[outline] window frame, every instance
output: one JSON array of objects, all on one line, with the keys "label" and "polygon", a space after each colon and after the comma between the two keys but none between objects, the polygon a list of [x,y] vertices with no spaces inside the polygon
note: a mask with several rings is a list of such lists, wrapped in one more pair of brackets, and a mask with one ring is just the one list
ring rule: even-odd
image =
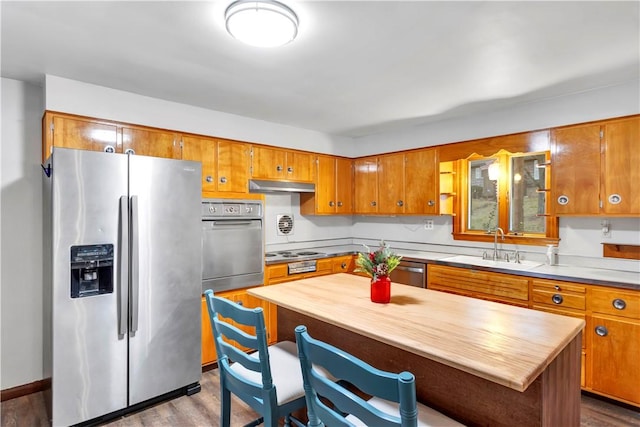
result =
[{"label": "window frame", "polygon": [[[453,223],[453,240],[483,241],[493,242],[494,237],[493,233],[489,233],[485,230],[472,230],[467,227],[470,206],[469,193],[469,165],[471,161],[480,160],[497,159],[499,163],[498,193],[497,197],[498,203],[497,213],[498,217],[497,225],[505,231],[505,238],[503,243],[541,246],[559,243],[559,235],[558,218],[549,214],[551,204],[549,191],[551,180],[550,151],[544,151],[511,153],[505,150],[500,150],[492,155],[484,156],[473,154],[467,158],[458,161],[458,187],[459,201],[456,206],[455,219]],[[540,215],[545,217],[545,234],[539,233],[515,233],[510,231],[510,191],[511,171],[511,158],[516,157],[539,155],[544,154],[546,160],[545,187],[539,191],[546,191],[545,204],[545,213]]]}]

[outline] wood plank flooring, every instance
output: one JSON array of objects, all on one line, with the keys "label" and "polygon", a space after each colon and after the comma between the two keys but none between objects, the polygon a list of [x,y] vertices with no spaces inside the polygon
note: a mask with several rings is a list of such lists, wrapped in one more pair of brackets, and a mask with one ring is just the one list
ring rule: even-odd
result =
[{"label": "wood plank flooring", "polygon": [[[201,381],[202,391],[190,397],[184,396],[158,404],[152,407],[103,424],[109,427],[192,427],[219,426],[219,383],[218,370],[214,369],[204,373]],[[640,427],[640,412],[595,398],[583,395],[581,409],[581,427]],[[35,393],[7,401],[1,403],[0,426],[5,427],[26,427],[49,426],[42,393]],[[242,426],[256,418],[256,413],[240,400],[233,398],[231,427]]]}]

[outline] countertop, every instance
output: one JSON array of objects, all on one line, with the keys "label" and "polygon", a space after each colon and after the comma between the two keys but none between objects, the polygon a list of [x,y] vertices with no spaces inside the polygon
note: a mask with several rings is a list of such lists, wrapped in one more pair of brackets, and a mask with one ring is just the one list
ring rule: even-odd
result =
[{"label": "countertop", "polygon": [[585,320],[538,311],[393,283],[391,303],[379,304],[370,301],[370,279],[348,274],[336,274],[305,279],[274,285],[248,289],[249,294],[286,308],[402,349],[518,391],[524,391],[584,327]]},{"label": "countertop", "polygon": [[[624,288],[636,290],[640,290],[640,272],[627,271],[564,265],[551,266],[543,264],[530,268],[519,270],[512,264],[501,268],[499,263],[494,267],[483,266],[481,257],[477,257],[477,264],[464,263],[448,260],[458,255],[450,253],[425,251],[393,249],[394,253],[400,255],[407,260],[466,268],[470,268],[552,280],[560,280],[590,284]],[[303,249],[323,252],[318,258],[351,255],[364,251],[363,245],[350,244],[352,245],[318,246],[311,246]],[[375,246],[369,249],[376,250]],[[272,264],[267,261],[267,265]]]}]

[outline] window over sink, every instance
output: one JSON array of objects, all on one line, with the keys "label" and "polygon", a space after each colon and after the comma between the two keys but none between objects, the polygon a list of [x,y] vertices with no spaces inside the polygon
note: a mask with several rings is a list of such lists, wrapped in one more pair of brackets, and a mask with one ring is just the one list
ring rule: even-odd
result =
[{"label": "window over sink", "polygon": [[506,237],[505,242],[535,245],[542,245],[558,241],[558,219],[548,215],[549,207],[548,193],[550,185],[550,155],[549,151],[529,153],[511,153],[503,149],[492,155],[487,157],[474,155],[460,161],[460,201],[456,215],[459,219],[454,222],[454,239],[459,240],[487,241],[493,239],[493,234],[498,227],[505,230]]}]

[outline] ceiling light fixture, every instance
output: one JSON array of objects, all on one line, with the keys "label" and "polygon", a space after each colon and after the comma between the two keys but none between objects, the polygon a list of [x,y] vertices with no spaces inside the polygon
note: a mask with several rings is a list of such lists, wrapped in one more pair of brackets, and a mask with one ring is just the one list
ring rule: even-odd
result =
[{"label": "ceiling light fixture", "polygon": [[298,19],[295,13],[289,7],[275,0],[238,0],[229,5],[225,12],[226,29],[233,37],[249,45],[260,47],[275,47],[289,43],[296,37],[298,29]]}]

